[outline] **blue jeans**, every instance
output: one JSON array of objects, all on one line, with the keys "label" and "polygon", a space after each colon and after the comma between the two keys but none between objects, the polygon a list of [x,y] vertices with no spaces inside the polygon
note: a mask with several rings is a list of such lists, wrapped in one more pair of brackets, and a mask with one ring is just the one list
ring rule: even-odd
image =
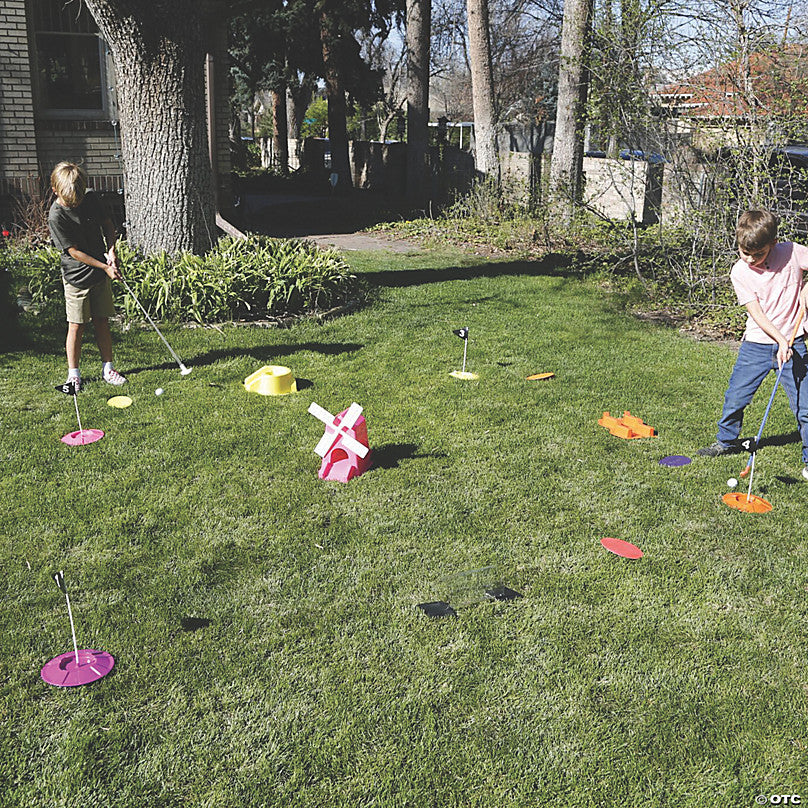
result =
[{"label": "blue jeans", "polygon": [[[721,418],[718,423],[717,439],[720,444],[728,445],[740,437],[744,411],[765,378],[771,370],[777,371],[777,346],[743,341],[728,384]],[[784,366],[780,384],[785,390],[792,410],[796,417],[802,441],[802,459],[804,464],[808,464],[808,384],[803,385],[808,367],[804,337],[800,337],[793,343],[793,356]]]}]

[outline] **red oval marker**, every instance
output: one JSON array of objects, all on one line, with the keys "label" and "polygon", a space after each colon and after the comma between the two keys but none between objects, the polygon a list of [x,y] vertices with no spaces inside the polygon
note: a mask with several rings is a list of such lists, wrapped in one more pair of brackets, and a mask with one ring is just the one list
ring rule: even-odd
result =
[{"label": "red oval marker", "polygon": [[601,538],[601,543],[605,549],[622,557],[633,559],[638,559],[643,557],[643,552],[636,546],[626,541],[609,537]]}]

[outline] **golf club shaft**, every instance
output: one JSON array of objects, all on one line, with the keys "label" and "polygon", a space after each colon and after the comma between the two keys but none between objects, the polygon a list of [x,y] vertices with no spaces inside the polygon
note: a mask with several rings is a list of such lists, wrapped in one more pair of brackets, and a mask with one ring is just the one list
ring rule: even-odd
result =
[{"label": "golf club shaft", "polygon": [[[766,421],[774,399],[775,394],[785,366],[785,362],[779,369],[773,389],[759,429],[755,439],[755,450],[751,453],[745,469],[741,474],[743,478],[749,471],[751,466],[753,465],[754,455],[757,449],[757,445],[761,438]],[[789,341],[789,348],[793,345],[797,332],[805,314],[805,309],[801,307]]]},{"label": "golf club shaft", "polygon": [[185,371],[185,366],[174,351],[157,326],[125,280],[121,276],[121,281],[128,292],[143,312],[149,322],[160,337],[181,370]]}]

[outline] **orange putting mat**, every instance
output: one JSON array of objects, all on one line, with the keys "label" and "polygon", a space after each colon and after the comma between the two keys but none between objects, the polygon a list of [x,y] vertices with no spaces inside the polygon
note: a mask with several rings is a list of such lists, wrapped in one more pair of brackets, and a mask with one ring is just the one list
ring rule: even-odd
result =
[{"label": "orange putting mat", "polygon": [[749,496],[741,492],[730,492],[723,495],[722,499],[725,504],[732,508],[748,513],[766,513],[772,510],[773,506],[766,500],[755,495]]},{"label": "orange putting mat", "polygon": [[631,415],[630,411],[625,411],[622,417],[618,418],[610,415],[607,410],[598,421],[598,424],[608,429],[610,433],[618,437],[626,439],[630,439],[655,436],[656,433],[654,428],[644,423],[642,419]]}]

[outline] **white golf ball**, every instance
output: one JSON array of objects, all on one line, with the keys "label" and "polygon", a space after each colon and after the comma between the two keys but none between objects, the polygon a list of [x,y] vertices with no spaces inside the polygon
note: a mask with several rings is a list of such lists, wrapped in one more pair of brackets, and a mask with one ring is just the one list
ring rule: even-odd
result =
[{"label": "white golf ball", "polygon": [[164,392],[162,388],[157,388],[155,391],[155,395],[158,396],[162,395],[163,391]]},{"label": "white golf ball", "polygon": [[727,485],[730,489],[735,488],[738,484],[738,480],[735,478],[729,478],[727,481]]}]

